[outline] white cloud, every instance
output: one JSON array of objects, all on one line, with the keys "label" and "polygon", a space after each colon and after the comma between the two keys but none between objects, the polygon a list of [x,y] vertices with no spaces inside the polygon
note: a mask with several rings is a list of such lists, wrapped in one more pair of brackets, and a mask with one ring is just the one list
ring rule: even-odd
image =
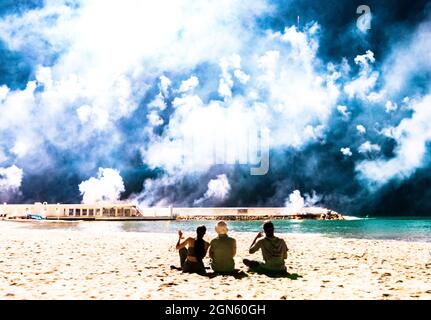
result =
[{"label": "white cloud", "polygon": [[76,110],[79,119],[84,125],[87,124],[90,128],[94,128],[102,130],[108,125],[109,121],[109,113],[104,109],[100,107],[95,106],[83,105]]},{"label": "white cloud", "polygon": [[169,94],[169,89],[172,83],[171,80],[167,77],[163,75],[158,79],[160,79],[160,83],[159,87],[161,91],[161,95],[162,93],[164,97],[167,97]]},{"label": "white cloud", "polygon": [[[256,151],[256,138],[260,130],[269,129],[271,147],[291,146],[299,148],[309,142],[322,138],[326,123],[339,95],[339,88],[334,82],[333,74],[336,70],[321,74],[315,69],[317,45],[313,35],[307,30],[300,32],[293,28],[286,28],[284,33],[268,33],[261,41],[262,45],[256,46],[259,54],[242,56],[235,54],[220,59],[221,76],[218,90],[224,101],[212,100],[205,102],[196,93],[185,93],[173,98],[172,106],[175,110],[165,128],[162,136],[151,136],[150,144],[142,148],[143,160],[152,167],[162,167],[172,173],[205,171],[215,163],[233,164],[235,155],[231,152],[220,156],[220,150],[226,142],[237,149],[237,160],[241,163],[254,163],[240,152],[251,145]],[[233,92],[232,88],[236,80],[235,70],[241,70],[243,62],[249,68],[245,71],[250,77],[246,83],[240,83],[245,87],[243,91]],[[261,50],[271,46],[274,50]]]},{"label": "white cloud", "polygon": [[0,192],[10,192],[8,191],[16,192],[20,187],[22,182],[23,176],[23,170],[14,165],[13,166],[5,168],[4,167],[0,167]]},{"label": "white cloud", "polygon": [[199,79],[195,76],[191,76],[190,78],[182,82],[180,87],[179,90],[180,93],[186,93],[193,90],[194,89],[199,85]]},{"label": "white cloud", "polygon": [[245,85],[250,80],[250,76],[241,70],[241,58],[238,54],[234,54],[229,57],[224,57],[220,60],[219,65],[221,70],[221,74],[218,91],[219,95],[223,97],[224,99],[228,99],[232,97],[232,89],[234,85],[234,78],[238,80],[241,84]]},{"label": "white cloud", "polygon": [[338,105],[340,106],[337,106],[337,109],[340,114],[346,119],[349,119],[350,115],[351,114],[347,111],[347,107],[342,105]]},{"label": "white cloud", "polygon": [[411,85],[411,77],[420,73],[431,70],[431,59],[428,58],[431,51],[431,43],[429,40],[431,36],[431,22],[429,18],[422,22],[415,31],[411,33],[411,36],[405,38],[405,40],[399,43],[393,49],[384,62],[382,72],[386,91],[397,93]]},{"label": "white cloud", "polygon": [[149,108],[154,108],[162,110],[162,111],[166,109],[167,105],[166,106],[165,100],[162,94],[160,92],[148,105]]},{"label": "white cloud", "polygon": [[2,85],[1,87],[0,85],[0,103],[4,101],[6,98],[10,90],[9,89],[6,85]]},{"label": "white cloud", "polygon": [[398,145],[395,150],[395,157],[388,160],[379,159],[374,161],[364,161],[357,165],[357,169],[363,177],[370,181],[382,184],[393,178],[401,179],[410,176],[416,169],[421,167],[424,163],[424,157],[426,150],[426,143],[431,140],[431,113],[428,111],[431,104],[431,95],[427,95],[421,100],[416,102],[410,106],[414,112],[411,118],[403,119],[397,127],[392,128],[388,128],[387,133],[397,140]]},{"label": "white cloud", "polygon": [[319,125],[314,127],[311,125],[307,125],[304,130],[303,136],[305,140],[312,140],[316,141],[324,138],[325,132],[326,127],[323,125]]},{"label": "white cloud", "polygon": [[0,164],[2,164],[2,163],[7,161],[8,158],[5,153],[4,149],[0,147]]},{"label": "white cloud", "polygon": [[398,108],[397,104],[392,102],[393,101],[387,101],[385,105],[385,111],[388,113],[392,112],[397,110]]},{"label": "white cloud", "polygon": [[287,200],[286,198],[285,207],[286,207],[294,211],[299,211],[304,208],[305,204],[305,201],[301,194],[299,190],[294,190],[289,196]]},{"label": "white cloud", "polygon": [[[165,98],[169,96],[172,81],[163,74],[171,72],[187,73],[202,62],[216,63],[220,58],[242,50],[255,35],[249,27],[255,23],[255,17],[272,10],[265,0],[258,0],[246,5],[240,0],[217,1],[213,0],[200,3],[190,0],[148,2],[135,0],[114,0],[110,1],[94,0],[79,1],[75,9],[68,5],[68,0],[47,0],[42,8],[27,11],[20,15],[3,16],[0,20],[0,38],[11,50],[30,52],[41,65],[36,70],[36,81],[31,81],[24,90],[11,90],[3,85],[0,90],[0,106],[2,113],[0,120],[0,131],[7,131],[11,140],[32,141],[30,146],[15,148],[27,152],[17,152],[19,157],[32,154],[28,159],[42,158],[45,146],[51,145],[62,150],[84,148],[102,133],[113,137],[108,145],[100,144],[101,150],[94,150],[87,159],[97,165],[99,153],[105,153],[121,144],[116,122],[131,115],[137,108],[155,79],[160,78],[160,96],[153,101],[151,108],[166,109]],[[50,163],[46,160],[39,163],[38,170]],[[151,119],[158,122],[152,113]],[[245,75],[238,74],[244,81]]]},{"label": "white cloud", "polygon": [[[271,133],[271,148],[299,148],[324,137],[329,117],[335,108],[347,119],[353,111],[337,104],[342,90],[350,97],[384,104],[388,112],[404,106],[392,96],[388,101],[387,93],[398,92],[409,75],[420,66],[429,67],[429,24],[424,24],[411,41],[393,52],[383,72],[384,88],[376,91],[376,85],[381,76],[373,67],[375,60],[374,53],[369,50],[353,59],[361,71],[341,88],[339,84],[351,71],[346,58],[339,65],[332,63],[325,66],[317,56],[319,25],[315,24],[300,31],[293,26],[280,32],[255,33],[255,17],[274,10],[266,0],[258,0],[247,4],[239,0],[197,2],[190,0],[148,2],[136,0],[97,0],[79,1],[79,9],[71,9],[65,0],[46,0],[44,8],[32,10],[20,15],[5,16],[0,19],[0,38],[11,50],[29,52],[37,58],[36,77],[23,89],[11,89],[6,86],[0,86],[0,133],[7,132],[10,141],[0,141],[0,150],[9,150],[20,160],[40,158],[42,166],[49,165],[49,157],[27,157],[32,154],[43,154],[43,147],[50,145],[66,151],[84,147],[102,134],[109,136],[111,141],[88,155],[95,165],[99,156],[122,144],[117,125],[121,119],[130,117],[149,93],[154,94],[147,106],[149,110],[142,120],[142,129],[149,144],[141,140],[143,160],[152,168],[160,167],[178,175],[209,169],[213,147],[220,148],[219,142],[226,138],[241,148],[255,142],[249,134],[267,127]],[[364,161],[357,168],[373,180],[375,167],[383,168],[382,178],[396,175],[396,164],[406,174],[421,164],[428,128],[422,121],[429,120],[417,102],[404,101],[415,111],[411,121],[404,120],[395,129],[389,126],[382,131],[396,138],[399,144],[396,158],[389,160]],[[199,161],[198,165],[184,164],[184,142],[198,132],[194,155]],[[192,76],[200,65],[218,65],[221,69],[208,75],[209,80]],[[357,151],[364,153],[377,152],[381,148],[367,141]],[[174,112],[164,124],[159,112],[166,110],[172,98]],[[165,125],[161,137],[152,133],[152,127]],[[184,80],[177,91],[172,88],[180,75]],[[419,146],[415,155],[408,155],[405,149],[413,150],[412,146]],[[366,133],[365,126],[355,127],[361,135]],[[342,148],[341,153],[349,155],[350,148]],[[158,80],[158,93],[152,90]],[[419,129],[408,128],[405,122]],[[166,179],[163,183],[175,181]]]},{"label": "white cloud", "polygon": [[125,191],[125,188],[122,177],[120,175],[119,171],[113,169],[105,168],[100,168],[96,178],[93,177],[88,180],[82,182],[79,186],[80,193],[83,197],[82,202],[85,204],[108,203],[115,203],[120,199],[121,193]]},{"label": "white cloud", "polygon": [[386,95],[386,91],[384,90],[380,90],[382,91],[374,91],[370,93],[366,96],[366,98],[369,102],[376,103],[380,102],[384,99]]},{"label": "white cloud", "polygon": [[358,132],[358,133],[362,135],[366,133],[366,128],[362,125],[357,125],[356,128]]},{"label": "white cloud", "polygon": [[132,201],[138,204],[143,207],[148,207],[152,206],[157,207],[167,207],[172,205],[171,201],[163,196],[161,193],[161,190],[165,190],[169,187],[179,183],[178,176],[164,175],[156,179],[146,179],[144,183],[143,191],[138,195],[134,195]]},{"label": "white cloud", "polygon": [[226,99],[231,98],[232,96],[232,92],[231,90],[233,86],[233,81],[229,78],[221,78],[220,81],[218,91],[219,94]]},{"label": "white cloud", "polygon": [[353,153],[352,153],[350,148],[341,148],[340,151],[344,156],[348,156],[349,157],[353,155]]},{"label": "white cloud", "polygon": [[372,70],[372,65],[375,61],[374,53],[368,49],[364,55],[359,55],[353,60],[360,67],[359,76],[353,80],[344,85],[344,91],[348,94],[349,98],[358,97],[362,99],[374,100],[378,100],[379,94],[375,92],[371,92],[375,85],[379,77],[379,73]]},{"label": "white cloud", "polygon": [[322,200],[322,196],[318,195],[314,190],[311,196],[307,193],[306,193],[304,198],[299,190],[294,190],[285,201],[285,207],[292,211],[293,212],[300,213],[304,208],[316,206],[315,205]]},{"label": "white cloud", "polygon": [[234,73],[235,77],[239,80],[241,84],[248,84],[246,83],[250,80],[250,76],[243,72],[242,70],[238,69],[234,71]]},{"label": "white cloud", "polygon": [[364,55],[359,55],[355,57],[354,62],[362,68],[362,71],[369,71],[371,67],[370,68],[370,64],[374,63],[375,61],[374,53],[371,51],[369,50],[368,49]]},{"label": "white cloud", "polygon": [[163,124],[164,122],[162,118],[160,117],[156,111],[151,111],[148,115],[147,117],[149,121],[150,124],[155,127],[155,126],[159,126]]},{"label": "white cloud", "polygon": [[366,141],[366,142],[360,145],[358,149],[358,152],[361,153],[366,154],[364,153],[380,152],[381,149],[379,145],[375,144],[372,144],[368,141]]},{"label": "white cloud", "polygon": [[194,201],[194,204],[200,204],[207,200],[211,200],[220,201],[224,200],[228,195],[231,189],[227,176],[224,174],[220,175],[218,175],[216,179],[214,179],[210,180],[208,184],[208,188],[203,197],[199,199]]},{"label": "white cloud", "polygon": [[11,149],[11,152],[15,154],[18,158],[22,158],[26,156],[31,149],[32,147],[32,142],[28,140],[26,140],[26,137],[18,137],[15,143]]}]

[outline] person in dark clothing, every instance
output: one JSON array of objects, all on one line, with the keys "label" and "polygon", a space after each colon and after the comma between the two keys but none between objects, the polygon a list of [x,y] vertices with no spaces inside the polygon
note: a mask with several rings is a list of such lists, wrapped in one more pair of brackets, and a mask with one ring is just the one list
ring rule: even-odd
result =
[{"label": "person in dark clothing", "polygon": [[243,261],[245,265],[249,267],[251,271],[269,274],[282,274],[287,272],[284,260],[287,258],[287,253],[288,249],[284,240],[274,236],[274,226],[272,222],[268,221],[264,223],[263,228],[265,234],[264,238],[258,241],[257,240],[263,236],[261,232],[256,236],[248,252],[252,254],[256,252],[260,249],[261,250],[264,262],[252,261],[245,259]]},{"label": "person in dark clothing", "polygon": [[176,249],[179,250],[180,262],[181,268],[183,272],[192,273],[204,274],[206,273],[203,261],[203,259],[206,255],[209,245],[209,243],[203,239],[206,232],[206,226],[199,226],[196,231],[197,235],[196,238],[189,237],[181,243],[181,239],[183,238],[183,234],[181,230],[178,231],[179,237],[178,241],[176,245]]}]

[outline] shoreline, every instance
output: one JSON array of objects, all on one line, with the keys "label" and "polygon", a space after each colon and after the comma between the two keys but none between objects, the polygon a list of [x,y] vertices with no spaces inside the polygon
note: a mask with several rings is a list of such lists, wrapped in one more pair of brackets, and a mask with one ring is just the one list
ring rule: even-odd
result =
[{"label": "shoreline", "polygon": [[[431,243],[379,240],[332,238],[309,234],[276,234],[286,240],[289,250],[286,265],[289,272],[301,275],[300,279],[275,278],[249,273],[244,279],[236,279],[230,276],[220,276],[210,279],[202,276],[185,274],[170,269],[170,265],[179,265],[179,258],[174,246],[178,235],[170,233],[125,232],[113,229],[100,230],[94,229],[71,230],[55,229],[48,233],[43,230],[8,226],[0,222],[0,298],[5,299],[207,299],[368,299],[431,299]],[[249,255],[247,251],[255,233],[242,232],[230,234],[237,239],[238,254],[235,260],[236,268],[247,271],[242,262],[243,257],[261,260],[261,254]],[[216,235],[210,231],[206,237],[211,238]],[[207,267],[210,261],[206,258],[204,262]],[[187,232],[186,236],[194,234]]]},{"label": "shoreline", "polygon": [[[106,232],[122,234],[132,234],[139,235],[143,234],[150,235],[173,235],[177,236],[177,230],[173,231],[166,231],[160,232],[124,230],[116,228],[107,229],[103,228],[104,224],[112,226],[124,221],[88,221],[82,220],[70,221],[58,220],[60,221],[46,220],[39,221],[35,220],[0,220],[0,225],[9,226],[17,230],[35,230],[49,232],[53,231],[82,232],[97,232],[106,233]],[[368,236],[370,237],[359,237],[351,235],[347,236],[332,234],[326,234],[322,232],[284,232],[275,230],[280,237],[287,237],[291,236],[298,237],[319,237],[329,239],[335,239],[375,241],[386,241],[406,243],[431,244],[431,240],[408,239],[383,238]],[[255,231],[243,231],[231,230],[228,234],[233,234],[249,236],[255,236],[259,229]],[[202,223],[208,223],[207,228],[207,241],[209,241],[208,234],[214,237],[216,236],[211,225],[216,223],[212,220],[206,220]],[[193,235],[194,231],[182,230],[186,233]],[[185,221],[170,221],[177,222],[197,221],[191,220]],[[161,221],[146,221],[156,223]],[[80,223],[83,228],[79,229]],[[295,222],[300,223],[303,221],[296,221]],[[70,229],[66,228],[69,224]]]}]

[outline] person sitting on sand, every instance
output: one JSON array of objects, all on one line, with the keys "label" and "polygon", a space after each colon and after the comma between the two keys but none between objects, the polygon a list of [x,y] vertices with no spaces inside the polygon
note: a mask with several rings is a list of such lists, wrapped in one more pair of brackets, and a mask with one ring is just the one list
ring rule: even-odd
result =
[{"label": "person sitting on sand", "polygon": [[224,273],[233,273],[235,265],[233,259],[236,254],[236,240],[232,238],[227,235],[228,229],[226,222],[221,221],[216,224],[215,230],[217,233],[219,235],[210,242],[209,256],[211,259],[211,267],[214,272],[223,274]]},{"label": "person sitting on sand", "polygon": [[274,236],[274,224],[270,221],[264,222],[263,229],[266,237],[258,241],[256,240],[263,236],[261,232],[256,236],[249,250],[250,255],[261,249],[264,263],[244,259],[243,261],[245,265],[249,267],[252,272],[275,274],[282,273],[287,273],[286,267],[284,261],[287,257],[288,248],[284,240]]},{"label": "person sitting on sand", "polygon": [[178,231],[179,237],[176,247],[179,252],[181,268],[183,272],[192,273],[205,274],[205,268],[203,263],[203,259],[206,255],[209,245],[209,243],[203,239],[206,232],[206,226],[199,226],[196,231],[198,236],[195,238],[190,237],[181,243],[181,239],[183,238],[183,234],[181,230]]}]

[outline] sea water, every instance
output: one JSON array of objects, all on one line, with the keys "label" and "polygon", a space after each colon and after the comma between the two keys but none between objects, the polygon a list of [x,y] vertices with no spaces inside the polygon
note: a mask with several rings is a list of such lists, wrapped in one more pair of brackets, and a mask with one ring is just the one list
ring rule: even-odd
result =
[{"label": "sea water", "polygon": [[[336,237],[366,239],[384,239],[414,241],[422,241],[431,242],[431,218],[352,218],[345,220],[273,220],[277,233],[304,234],[319,235],[331,237]],[[109,232],[113,231],[128,232],[167,233],[175,233],[180,229],[186,232],[194,232],[199,225],[206,225],[208,232],[213,232],[216,221],[151,221],[107,222],[98,221],[94,222],[78,222],[58,223],[38,222],[18,224],[20,228],[47,229],[86,230],[96,232]],[[262,228],[262,221],[228,221],[230,232],[240,233],[241,232],[259,232]]]}]

